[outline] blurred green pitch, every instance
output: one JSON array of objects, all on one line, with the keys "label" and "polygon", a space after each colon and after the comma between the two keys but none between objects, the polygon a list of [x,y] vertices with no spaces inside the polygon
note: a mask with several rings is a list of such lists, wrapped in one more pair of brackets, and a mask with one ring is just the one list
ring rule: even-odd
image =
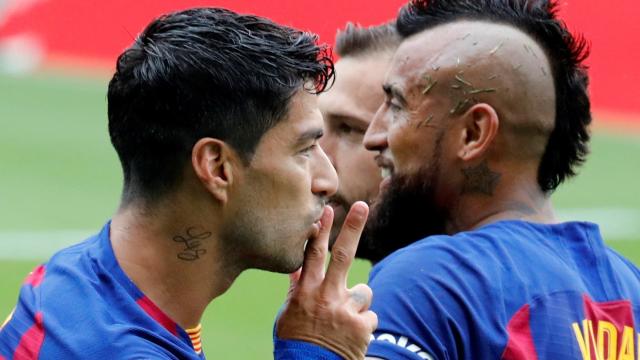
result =
[{"label": "blurred green pitch", "polygon": [[[70,77],[45,72],[25,77],[0,77],[0,242],[0,321],[9,313],[15,304],[20,284],[28,272],[44,258],[26,258],[13,253],[13,239],[5,234],[25,232],[50,232],[70,230],[97,232],[117,207],[121,185],[121,172],[116,155],[109,142],[107,130],[106,103],[107,80],[99,77]],[[257,271],[248,271],[239,278],[230,291],[212,303],[203,320],[204,351],[209,359],[271,359],[271,333],[273,319],[284,298],[288,283],[287,276]],[[599,131],[594,134],[591,156],[578,177],[561,187],[554,197],[557,209],[625,209],[640,214],[640,190],[637,185],[640,175],[640,133],[622,135]],[[640,232],[609,239],[609,244],[640,265]],[[356,262],[350,278],[352,284],[366,281],[369,266],[364,262]]]}]

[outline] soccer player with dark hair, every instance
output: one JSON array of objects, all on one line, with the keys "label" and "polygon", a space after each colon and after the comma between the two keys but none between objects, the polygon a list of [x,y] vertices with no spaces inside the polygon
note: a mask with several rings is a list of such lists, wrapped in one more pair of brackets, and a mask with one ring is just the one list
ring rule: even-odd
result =
[{"label": "soccer player with dark hair", "polygon": [[369,284],[375,295],[372,308],[379,316],[379,324],[368,349],[368,357],[393,359],[635,359],[640,348],[640,272],[636,266],[604,244],[596,223],[556,221],[549,196],[561,182],[574,175],[588,152],[590,113],[587,73],[582,61],[588,56],[584,39],[571,34],[557,15],[558,3],[553,0],[417,0],[404,7],[397,20],[398,31],[404,39],[394,56],[383,86],[387,97],[364,136],[365,147],[377,152],[377,163],[391,175],[382,180],[381,191],[366,229],[374,242],[415,242],[383,259],[372,271]]},{"label": "soccer player with dark hair", "polygon": [[207,305],[227,290],[241,272],[252,267],[281,273],[294,272],[289,300],[278,323],[275,356],[282,359],[315,358],[362,358],[377,318],[368,309],[372,294],[365,284],[346,289],[346,274],[368,211],[366,204],[355,203],[333,248],[336,255],[323,273],[333,211],[324,204],[337,188],[335,171],[317,141],[324,131],[316,94],[323,92],[333,77],[333,64],[315,36],[254,16],[239,15],[224,9],[200,8],[169,14],[154,20],[118,59],[115,73],[108,86],[109,133],[125,174],[120,209],[96,236],[58,253],[32,273],[21,288],[19,302],[12,317],[0,331],[0,359],[204,359],[200,339],[200,319]]},{"label": "soccer player with dark hair", "polygon": [[[345,29],[337,32],[335,51],[340,57],[335,66],[337,75],[334,83],[330,90],[321,94],[319,98],[319,106],[325,122],[325,133],[319,142],[330,159],[338,174],[339,184],[336,194],[330,197],[329,204],[334,208],[335,218],[330,241],[334,241],[351,205],[360,200],[370,203],[377,195],[381,178],[380,171],[375,162],[373,153],[365,149],[362,141],[365,133],[375,113],[384,100],[382,84],[392,56],[401,41],[393,23],[367,27],[361,27],[348,22]],[[376,262],[397,248],[387,249],[385,245],[404,246],[397,243],[372,244],[361,238],[356,256]]]}]

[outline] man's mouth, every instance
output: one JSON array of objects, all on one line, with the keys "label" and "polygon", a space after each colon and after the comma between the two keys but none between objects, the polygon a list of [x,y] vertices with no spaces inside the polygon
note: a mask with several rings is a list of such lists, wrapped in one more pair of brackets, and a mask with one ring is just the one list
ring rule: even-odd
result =
[{"label": "man's mouth", "polygon": [[309,238],[316,238],[319,234],[321,227],[321,223],[322,222],[318,221],[312,224],[312,228],[308,237]]},{"label": "man's mouth", "polygon": [[392,174],[392,169],[384,167],[382,168],[380,168],[381,174],[382,179],[384,179],[391,176]]},{"label": "man's mouth", "polygon": [[381,154],[380,154],[375,157],[375,160],[378,166],[381,170],[381,174],[382,178],[386,178],[392,175],[393,175],[394,169],[394,164],[392,160],[388,157],[385,156]]},{"label": "man's mouth", "polygon": [[391,179],[394,173],[394,165],[391,159],[380,154],[375,157],[376,163],[380,169],[382,180],[380,184],[379,190],[381,192],[388,187]]},{"label": "man's mouth", "polygon": [[312,223],[311,228],[309,232],[308,238],[316,238],[318,235],[322,226],[321,220],[324,212],[324,210],[321,210],[319,215],[316,217],[314,222]]},{"label": "man's mouth", "polygon": [[345,207],[349,205],[346,204],[348,204],[340,194],[336,193],[335,195],[328,199],[327,205],[331,206],[334,210],[341,207]]}]

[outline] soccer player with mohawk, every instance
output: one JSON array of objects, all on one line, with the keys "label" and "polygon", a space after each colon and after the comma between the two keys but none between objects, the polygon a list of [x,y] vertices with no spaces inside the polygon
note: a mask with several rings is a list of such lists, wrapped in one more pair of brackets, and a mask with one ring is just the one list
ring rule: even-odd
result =
[{"label": "soccer player with mohawk", "polygon": [[387,100],[377,113],[364,137],[365,146],[378,153],[378,164],[392,175],[382,180],[381,192],[368,225],[370,242],[415,242],[383,259],[372,271],[369,283],[374,293],[372,308],[379,316],[379,326],[368,349],[369,357],[387,359],[582,359],[587,360],[636,359],[640,344],[640,271],[632,263],[605,245],[596,224],[581,222],[557,222],[549,195],[565,180],[574,174],[587,155],[591,117],[584,60],[587,55],[585,41],[572,35],[557,16],[557,2],[550,0],[418,0],[404,7],[397,20],[397,28],[404,40],[393,57],[384,85]]}]

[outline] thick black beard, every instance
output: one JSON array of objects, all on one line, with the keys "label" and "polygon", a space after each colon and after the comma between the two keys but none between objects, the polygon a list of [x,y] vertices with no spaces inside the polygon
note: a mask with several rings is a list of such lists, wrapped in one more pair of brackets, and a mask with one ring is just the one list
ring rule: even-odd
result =
[{"label": "thick black beard", "polygon": [[431,235],[445,234],[445,223],[447,218],[445,210],[437,206],[435,200],[434,182],[439,171],[438,155],[435,155],[432,164],[415,174],[392,176],[389,186],[373,205],[371,213],[357,251],[356,256],[371,261],[374,265],[381,260],[395,251]]}]

